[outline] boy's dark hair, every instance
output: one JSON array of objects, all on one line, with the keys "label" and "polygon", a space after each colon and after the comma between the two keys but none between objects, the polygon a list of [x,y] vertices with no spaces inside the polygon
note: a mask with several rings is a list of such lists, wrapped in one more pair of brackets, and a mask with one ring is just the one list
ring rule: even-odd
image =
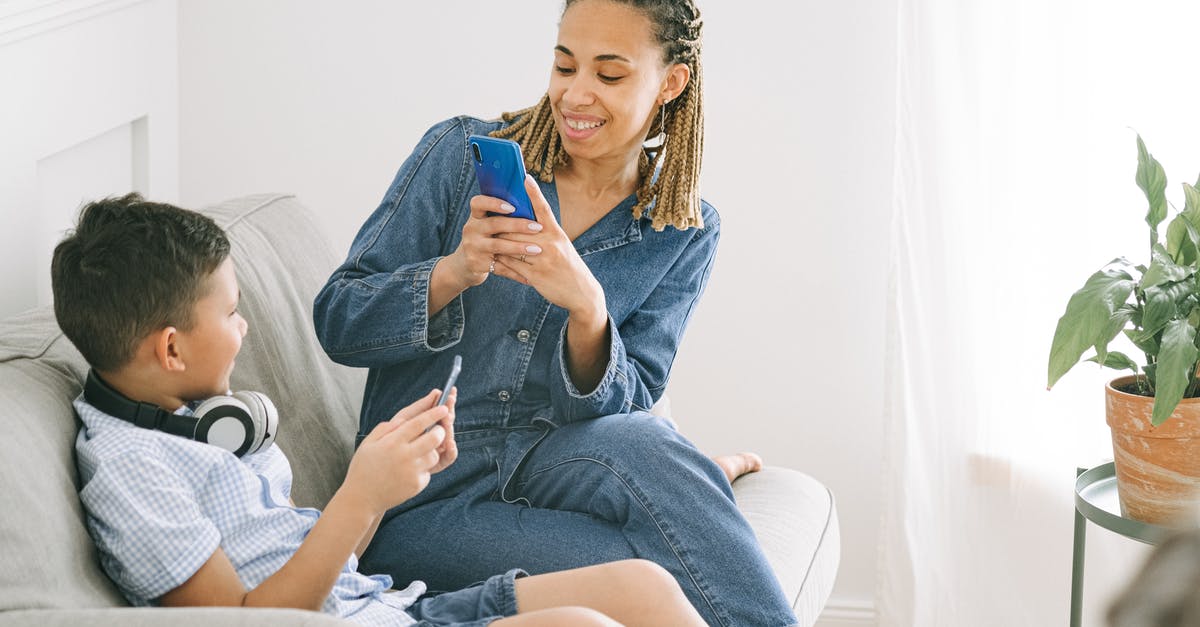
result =
[{"label": "boy's dark hair", "polygon": [[138,342],[153,332],[171,325],[185,331],[193,326],[193,305],[205,295],[208,278],[229,255],[230,244],[222,229],[209,217],[168,204],[149,202],[135,192],[118,198],[109,198],[89,203],[81,209],[77,225],[55,248],[51,270],[55,313],[59,326],[93,368],[101,370],[119,369],[131,360]]}]

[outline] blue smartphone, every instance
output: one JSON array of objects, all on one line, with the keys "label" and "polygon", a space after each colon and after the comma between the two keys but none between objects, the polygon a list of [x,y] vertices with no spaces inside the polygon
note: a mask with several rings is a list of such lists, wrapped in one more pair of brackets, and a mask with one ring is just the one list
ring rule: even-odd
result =
[{"label": "blue smartphone", "polygon": [[441,393],[435,406],[441,406],[445,404],[448,398],[450,392],[454,386],[461,369],[461,355],[455,355],[450,373],[445,383],[441,389]]},{"label": "blue smartphone", "polygon": [[470,155],[481,190],[484,195],[500,198],[515,208],[512,214],[500,214],[489,211],[490,215],[507,215],[536,221],[530,200],[525,188],[526,173],[520,148],[516,142],[509,140],[477,135],[470,135],[469,140]]}]

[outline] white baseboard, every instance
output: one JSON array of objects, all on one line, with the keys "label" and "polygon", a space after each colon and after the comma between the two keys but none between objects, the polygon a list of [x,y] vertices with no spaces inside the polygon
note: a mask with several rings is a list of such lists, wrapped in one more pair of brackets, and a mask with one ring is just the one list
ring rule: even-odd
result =
[{"label": "white baseboard", "polygon": [[843,600],[833,599],[827,604],[817,621],[815,627],[874,627],[879,623],[874,603],[851,600]]}]

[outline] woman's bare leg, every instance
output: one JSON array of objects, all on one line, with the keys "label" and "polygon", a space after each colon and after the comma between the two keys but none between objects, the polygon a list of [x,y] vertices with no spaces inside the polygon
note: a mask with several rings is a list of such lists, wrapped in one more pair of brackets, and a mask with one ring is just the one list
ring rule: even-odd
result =
[{"label": "woman's bare leg", "polygon": [[595,610],[623,625],[634,627],[641,625],[704,626],[704,621],[689,602],[672,575],[653,562],[634,559],[516,579],[515,585],[518,609],[522,613],[557,607],[583,607]]},{"label": "woman's bare leg", "polygon": [[748,452],[732,455],[714,456],[712,459],[724,472],[730,483],[742,475],[761,470],[762,466],[762,459],[756,454]]}]

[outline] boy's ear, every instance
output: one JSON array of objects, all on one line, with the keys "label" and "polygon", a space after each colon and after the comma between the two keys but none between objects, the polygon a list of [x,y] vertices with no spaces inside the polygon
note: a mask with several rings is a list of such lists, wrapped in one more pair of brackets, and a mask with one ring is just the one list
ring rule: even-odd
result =
[{"label": "boy's ear", "polygon": [[179,350],[178,342],[179,336],[176,327],[165,327],[156,333],[150,338],[153,343],[154,354],[159,365],[166,371],[175,372],[185,370],[185,365]]}]

